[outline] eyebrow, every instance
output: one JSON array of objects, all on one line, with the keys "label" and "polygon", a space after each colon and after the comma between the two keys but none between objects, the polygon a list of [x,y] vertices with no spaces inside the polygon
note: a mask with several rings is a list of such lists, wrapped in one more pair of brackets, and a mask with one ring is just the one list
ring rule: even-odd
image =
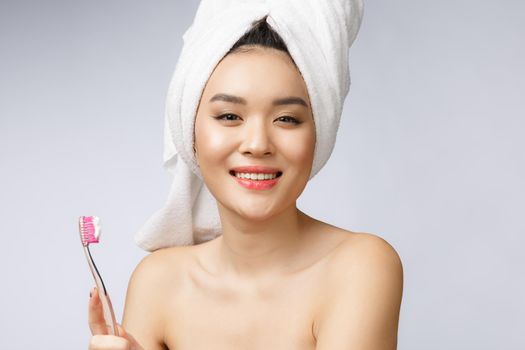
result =
[{"label": "eyebrow", "polygon": [[[247,101],[244,98],[236,96],[223,93],[220,93],[215,95],[211,98],[209,102],[217,101],[221,101],[233,103],[246,105]],[[289,96],[282,98],[276,99],[272,101],[272,105],[275,106],[292,104],[296,104],[301,105],[308,108],[308,105],[305,100],[299,97],[293,96]]]}]

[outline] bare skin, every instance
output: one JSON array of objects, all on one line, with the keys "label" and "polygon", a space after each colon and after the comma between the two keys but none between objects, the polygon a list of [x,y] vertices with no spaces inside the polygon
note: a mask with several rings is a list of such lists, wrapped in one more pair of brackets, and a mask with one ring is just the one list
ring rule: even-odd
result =
[{"label": "bare skin", "polygon": [[[258,281],[241,281],[218,274],[213,258],[218,256],[219,238],[197,246],[161,249],[145,257],[134,271],[128,289],[123,324],[128,333],[123,337],[114,337],[105,335],[100,305],[96,292],[90,302],[90,314],[93,335],[90,349],[207,349],[212,343],[215,349],[315,349],[319,350],[340,349],[395,349],[402,288],[402,269],[398,256],[390,245],[377,236],[365,233],[353,233],[316,221],[309,236],[309,250],[286,274]],[[342,309],[340,313],[332,311],[335,305]]]},{"label": "bare skin", "polygon": [[[195,123],[195,151],[206,185],[217,200],[223,231],[220,237],[199,245],[161,249],[145,257],[135,269],[129,283],[122,326],[133,339],[100,335],[93,340],[90,349],[192,349],[243,349],[396,350],[398,321],[402,292],[402,266],[398,255],[386,241],[372,234],[351,232],[311,218],[297,208],[296,201],[306,186],[312,165],[315,140],[315,128],[307,89],[300,73],[286,54],[277,50],[258,48],[252,51],[228,55],[218,64],[207,83],[200,101]],[[230,173],[231,168],[245,165],[265,165],[280,169],[283,173],[277,186],[269,190],[253,190],[240,186]],[[92,332],[100,321],[95,299],[89,303]],[[291,96],[301,98],[306,104],[291,103],[274,105],[272,101]],[[213,99],[219,93],[243,98],[246,103],[235,103],[230,99]]]},{"label": "bare skin", "polygon": [[193,247],[176,247],[159,250],[146,257],[135,270],[128,289],[123,325],[125,329],[135,337],[144,349],[208,349],[212,344],[214,349],[276,349],[291,350],[396,349],[397,329],[402,290],[402,271],[398,256],[389,244],[377,236],[366,233],[354,233],[311,219],[310,229],[303,254],[281,274],[269,275],[262,279],[244,280],[217,270],[220,242],[221,238]]}]

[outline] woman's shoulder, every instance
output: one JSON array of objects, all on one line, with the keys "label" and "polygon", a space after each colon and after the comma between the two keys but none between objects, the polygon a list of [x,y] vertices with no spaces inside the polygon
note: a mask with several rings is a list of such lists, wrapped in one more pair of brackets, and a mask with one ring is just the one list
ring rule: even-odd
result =
[{"label": "woman's shoulder", "polygon": [[321,251],[321,264],[315,264],[321,267],[322,283],[328,291],[346,290],[354,288],[357,283],[363,285],[381,280],[385,283],[389,283],[397,288],[402,285],[403,271],[401,260],[395,248],[385,239],[377,234],[366,232],[355,232],[319,220],[313,219],[311,225],[314,239],[310,241],[310,245]]},{"label": "woman's shoulder", "polygon": [[176,246],[172,247],[162,248],[154,251],[143,257],[137,265],[133,274],[139,277],[143,276],[149,278],[155,278],[165,280],[171,276],[174,277],[181,271],[183,267],[189,263],[192,256],[192,246]]},{"label": "woman's shoulder", "polygon": [[380,324],[393,324],[398,316],[403,286],[403,271],[400,257],[392,245],[379,235],[363,232],[340,231],[346,236],[331,253],[323,271],[324,281],[324,301],[317,313],[313,327],[315,336],[318,341],[326,345],[351,333],[368,335],[367,331]]},{"label": "woman's shoulder", "polygon": [[401,268],[401,260],[396,250],[389,242],[379,235],[373,233],[363,232],[355,232],[338,228],[334,228],[341,236],[340,242],[333,251],[330,257],[330,268],[337,274],[352,267],[353,271],[361,268],[369,271],[373,268]]},{"label": "woman's shoulder", "polygon": [[343,231],[347,233],[347,238],[342,243],[340,249],[340,256],[344,257],[344,256],[356,258],[360,258],[389,255],[399,257],[394,247],[384,238],[377,234],[366,232],[355,232],[344,230]]},{"label": "woman's shoulder", "polygon": [[353,264],[364,263],[368,260],[388,260],[392,263],[400,262],[399,256],[393,246],[386,240],[377,234],[366,232],[351,231],[319,220],[315,220],[312,226],[316,234],[314,235],[316,244],[323,242],[332,247],[329,256],[331,263],[335,265],[341,265],[341,267],[347,267],[349,263]]},{"label": "woman's shoulder", "polygon": [[175,285],[179,277],[180,266],[184,264],[186,251],[183,247],[159,249],[143,257],[132,272],[128,285],[122,323],[125,329],[131,333],[140,342],[147,348],[163,348],[164,326],[167,315],[167,307]]}]

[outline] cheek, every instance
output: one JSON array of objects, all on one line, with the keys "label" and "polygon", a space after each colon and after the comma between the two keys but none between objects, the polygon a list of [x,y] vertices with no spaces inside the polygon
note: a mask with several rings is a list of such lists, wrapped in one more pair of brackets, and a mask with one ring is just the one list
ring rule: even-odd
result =
[{"label": "cheek", "polygon": [[218,126],[213,125],[213,121],[197,122],[195,129],[195,140],[200,167],[206,167],[213,164],[214,162],[217,163],[221,160],[222,156],[227,154],[231,151],[230,148],[233,139],[227,135],[229,134],[223,130]]},{"label": "cheek", "polygon": [[279,148],[283,153],[284,155],[289,161],[302,168],[306,167],[310,167],[313,160],[314,149],[315,145],[315,131],[307,130],[303,130],[305,131],[291,135],[287,135],[286,138],[280,138],[284,141]]}]

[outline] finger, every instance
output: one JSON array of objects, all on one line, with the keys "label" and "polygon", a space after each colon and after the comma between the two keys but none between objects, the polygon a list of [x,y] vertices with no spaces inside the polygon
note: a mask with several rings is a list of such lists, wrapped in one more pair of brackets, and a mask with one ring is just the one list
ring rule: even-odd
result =
[{"label": "finger", "polygon": [[143,349],[133,336],[129,333],[119,324],[117,324],[117,326],[119,334],[120,337],[124,337],[125,339],[129,341],[130,345],[130,350],[141,350]]},{"label": "finger", "polygon": [[89,349],[134,349],[130,345],[129,341],[123,338],[111,335],[93,335],[90,340]]},{"label": "finger", "polygon": [[93,288],[91,291],[91,296],[89,301],[88,310],[88,322],[92,335],[103,335],[107,334],[107,329],[104,317],[103,312],[102,304],[100,300],[97,288]]},{"label": "finger", "polygon": [[119,336],[123,337],[127,337],[128,335],[128,334],[124,328],[119,324],[117,322],[117,327]]}]

